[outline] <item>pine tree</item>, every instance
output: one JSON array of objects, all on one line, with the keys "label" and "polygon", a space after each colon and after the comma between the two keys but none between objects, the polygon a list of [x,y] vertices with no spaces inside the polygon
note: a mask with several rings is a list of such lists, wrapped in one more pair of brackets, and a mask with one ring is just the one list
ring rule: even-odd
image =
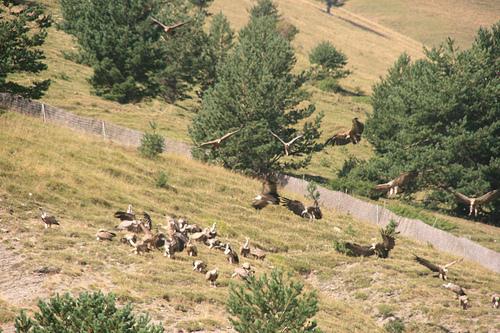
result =
[{"label": "pine tree", "polygon": [[[274,17],[252,17],[247,26],[240,31],[238,44],[217,72],[218,78],[216,85],[205,94],[202,103],[202,108],[193,121],[190,132],[193,141],[198,143],[216,138],[243,126],[242,130],[223,143],[221,147],[210,152],[194,148],[193,154],[200,159],[218,161],[226,167],[253,174],[265,173],[272,170],[295,169],[307,165],[310,160],[310,154],[321,149],[321,145],[316,142],[320,135],[319,131],[322,115],[318,115],[311,121],[301,122],[312,115],[316,109],[310,104],[301,108],[297,106],[304,101],[304,92],[300,89],[304,81],[302,76],[296,76],[291,73],[296,60],[293,49],[288,40],[284,39],[276,30],[276,21]],[[288,141],[300,132],[294,126],[300,122],[304,123],[301,131],[305,136],[297,141],[291,150],[294,158],[288,158],[282,161],[283,145],[270,134],[270,130]]]},{"label": "pine tree", "polygon": [[12,74],[36,74],[47,69],[47,65],[42,62],[45,57],[42,50],[38,47],[42,46],[47,35],[46,29],[51,25],[51,19],[49,15],[45,15],[43,7],[34,3],[29,3],[17,10],[10,10],[13,5],[13,1],[3,1],[4,6],[0,4],[0,14],[2,18],[0,22],[0,92],[7,92],[21,95],[28,98],[40,98],[49,87],[51,80],[45,80],[41,81],[33,80],[30,85],[24,85],[6,77]]},{"label": "pine tree", "polygon": [[111,294],[105,295],[101,292],[91,293],[84,292],[80,294],[78,298],[74,298],[68,293],[62,296],[58,295],[52,298],[47,302],[40,300],[38,304],[39,310],[35,312],[33,317],[29,317],[23,310],[15,320],[16,333],[30,333],[32,332],[43,333],[66,332],[64,333],[98,332],[120,333],[124,332],[137,333],[163,333],[163,328],[159,325],[149,324],[150,320],[148,316],[137,316],[132,313],[132,308],[129,304],[119,309],[115,303],[115,297]]},{"label": "pine tree", "polygon": [[336,49],[334,45],[328,41],[323,41],[313,48],[309,56],[309,60],[311,64],[315,65],[313,72],[313,78],[319,80],[329,77],[336,79],[344,78],[350,74],[350,71],[343,68],[347,65],[347,56],[341,51]]},{"label": "pine tree", "polygon": [[252,276],[247,279],[243,286],[231,286],[227,307],[230,315],[230,321],[236,331],[242,333],[263,333],[286,332],[292,333],[321,332],[314,320],[309,320],[318,312],[318,301],[315,293],[303,293],[303,284],[285,279],[282,272],[274,269],[269,277],[265,274],[258,278]]},{"label": "pine tree", "polygon": [[233,46],[234,33],[231,28],[228,20],[222,12],[221,12],[213,17],[210,28],[209,36],[210,42],[214,55],[214,59],[216,64],[224,62],[228,53]]},{"label": "pine tree", "polygon": [[278,8],[274,1],[270,0],[258,0],[256,5],[253,6],[250,10],[250,16],[253,20],[253,18],[265,17],[269,17],[273,18],[276,22],[278,21],[280,17]]}]

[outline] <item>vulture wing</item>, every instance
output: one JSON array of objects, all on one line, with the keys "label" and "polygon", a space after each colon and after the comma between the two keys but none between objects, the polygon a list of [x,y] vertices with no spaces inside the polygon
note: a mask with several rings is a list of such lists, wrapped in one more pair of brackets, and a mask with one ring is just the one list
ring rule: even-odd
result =
[{"label": "vulture wing", "polygon": [[440,267],[436,265],[425,259],[415,255],[415,260],[420,264],[428,268],[429,269],[434,272],[438,272],[440,271]]},{"label": "vulture wing", "polygon": [[465,204],[469,205],[471,202],[471,198],[468,197],[458,192],[451,190],[451,191],[457,200]]},{"label": "vulture wing", "polygon": [[294,138],[289,142],[288,141],[288,145],[292,145],[295,141],[303,137],[303,135],[298,135],[298,136]]},{"label": "vulture wing", "polygon": [[367,246],[363,246],[355,243],[345,242],[345,247],[350,251],[350,255],[355,256],[361,256],[366,257],[371,256],[375,254],[375,251],[373,247],[369,245]]},{"label": "vulture wing", "polygon": [[240,131],[243,128],[240,128],[236,130],[228,133],[221,137],[220,140],[221,141],[226,140],[226,139]]},{"label": "vulture wing", "polygon": [[279,136],[270,130],[270,133],[276,138],[284,145],[286,144]]},{"label": "vulture wing", "polygon": [[380,184],[376,185],[374,189],[377,190],[382,191],[386,191],[390,189],[393,186],[394,182],[392,179],[391,181],[383,184]]},{"label": "vulture wing", "polygon": [[202,147],[212,145],[217,144],[219,143],[219,139],[215,139],[215,140],[208,141],[200,144],[198,147]]},{"label": "vulture wing", "polygon": [[291,200],[287,198],[283,197],[281,197],[281,204],[286,207],[295,214],[302,217],[302,213],[305,211],[305,207],[302,202],[301,202],[297,200]]},{"label": "vulture wing", "polygon": [[134,221],[135,219],[135,214],[128,213],[123,211],[117,211],[114,215],[115,218],[119,218],[122,221]]},{"label": "vulture wing", "polygon": [[479,204],[485,204],[495,199],[500,195],[500,191],[498,190],[493,190],[477,198],[476,201]]},{"label": "vulture wing", "polygon": [[151,20],[156,24],[165,30],[167,30],[169,27],[165,25],[161,22],[153,17],[151,17]]},{"label": "vulture wing", "polygon": [[395,238],[392,236],[381,233],[381,234],[383,241],[384,248],[390,251],[391,250],[395,247]]},{"label": "vulture wing", "polygon": [[350,139],[349,133],[341,132],[339,133],[337,133],[328,139],[325,143],[325,145],[346,145],[351,142]]},{"label": "vulture wing", "polygon": [[444,268],[446,268],[450,267],[455,264],[460,262],[463,261],[463,258],[460,258],[460,259],[453,261],[445,265]]},{"label": "vulture wing", "polygon": [[190,22],[188,21],[184,21],[186,22],[179,22],[170,26],[166,27],[169,29],[167,30],[172,30],[180,27]]}]

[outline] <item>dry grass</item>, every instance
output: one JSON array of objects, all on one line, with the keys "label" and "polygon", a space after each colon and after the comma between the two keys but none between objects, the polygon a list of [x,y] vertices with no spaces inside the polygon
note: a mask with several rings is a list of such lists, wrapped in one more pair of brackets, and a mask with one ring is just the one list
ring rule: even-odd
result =
[{"label": "dry grass", "polygon": [[[219,234],[237,248],[248,235],[256,245],[281,249],[278,253],[270,254],[264,263],[250,260],[260,274],[276,266],[294,272],[296,278],[305,277],[308,286],[321,289],[319,322],[326,332],[379,331],[377,304],[390,304],[396,307],[394,312],[411,326],[424,322],[451,328],[471,329],[486,327],[497,319],[488,302],[488,295],[500,287],[500,277],[468,261],[453,268],[450,277],[469,289],[474,308],[466,312],[459,311],[451,293],[440,289],[440,281],[428,276],[425,269],[412,261],[412,252],[445,263],[453,258],[426,246],[404,239],[400,240],[391,258],[386,260],[349,258],[333,251],[333,240],[345,239],[369,244],[379,236],[374,227],[326,210],[325,219],[312,224],[294,216],[281,207],[271,207],[257,213],[249,205],[250,200],[261,189],[258,182],[220,168],[168,155],[154,161],[143,159],[134,151],[104,143],[100,139],[81,135],[12,113],[0,116],[0,163],[0,208],[13,207],[15,216],[2,215],[2,228],[10,229],[10,233],[0,235],[2,243],[26,256],[28,265],[37,267],[43,264],[62,268],[62,273],[43,283],[49,293],[98,289],[116,292],[121,302],[134,301],[140,310],[148,310],[168,327],[228,329],[224,307],[233,267],[227,263],[220,252],[211,251],[200,245],[200,258],[222,270],[218,289],[208,288],[203,276],[192,272],[191,259],[182,253],[176,260],[168,260],[157,252],[141,256],[133,255],[128,247],[117,242],[99,243],[94,238],[95,231],[101,227],[112,228],[116,223],[111,214],[131,203],[139,211],[145,210],[151,213],[156,226],[164,224],[164,213],[184,214],[190,221],[205,226],[218,221]],[[44,230],[36,208],[40,205],[61,218],[61,227]],[[154,187],[155,176],[161,169],[168,175],[170,183],[178,189],[178,193]]]}]

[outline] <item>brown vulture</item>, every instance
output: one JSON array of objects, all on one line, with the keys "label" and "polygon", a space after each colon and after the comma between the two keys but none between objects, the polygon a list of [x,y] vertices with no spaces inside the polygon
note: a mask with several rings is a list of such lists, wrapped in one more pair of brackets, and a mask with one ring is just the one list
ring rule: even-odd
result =
[{"label": "brown vulture", "polygon": [[445,288],[450,290],[456,294],[457,296],[461,296],[466,295],[466,294],[463,288],[460,286],[456,284],[450,282],[446,284],[441,285]]},{"label": "brown vulture", "polygon": [[216,149],[220,147],[221,143],[241,130],[243,128],[240,128],[236,130],[228,133],[217,139],[216,139],[202,143],[197,147],[212,146],[212,149]]},{"label": "brown vulture", "polygon": [[255,247],[251,247],[253,248],[250,248],[250,256],[254,258],[255,259],[260,260],[264,260],[266,256],[266,252],[263,250]]},{"label": "brown vulture", "polygon": [[115,233],[102,229],[100,229],[96,234],[96,239],[99,241],[105,240],[112,241],[112,240],[116,235]]},{"label": "brown vulture", "polygon": [[357,244],[355,243],[345,242],[344,244],[345,248],[349,251],[345,254],[358,257],[359,256],[367,257],[371,256],[375,254],[375,244],[366,246]]},{"label": "brown vulture", "polygon": [[448,280],[447,279],[448,268],[457,263],[462,261],[464,259],[463,258],[453,261],[445,265],[437,265],[432,263],[426,259],[423,258],[415,255],[415,260],[420,264],[426,267],[432,271],[433,272],[438,273],[438,277],[444,280]]},{"label": "brown vulture", "polygon": [[468,197],[460,193],[453,190],[454,189],[448,189],[455,197],[458,201],[465,204],[469,206],[469,217],[473,214],[477,217],[479,208],[483,205],[487,204],[495,199],[500,195],[500,191],[496,190],[490,191],[483,195],[479,197]]},{"label": "brown vulture", "polygon": [[500,308],[500,295],[498,294],[493,294],[491,299],[492,305],[492,307],[496,309]]},{"label": "brown vulture", "polygon": [[250,253],[249,239],[247,236],[245,242],[240,248],[240,255],[243,257],[248,257]]},{"label": "brown vulture", "polygon": [[335,134],[326,141],[324,145],[335,145],[339,146],[342,145],[346,145],[350,143],[351,141],[349,134],[349,132],[340,132]]},{"label": "brown vulture", "polygon": [[39,208],[40,212],[41,210],[41,219],[44,224],[45,228],[48,228],[52,226],[53,225],[60,225],[55,216],[51,215],[50,215],[46,212],[40,207]]},{"label": "brown vulture", "polygon": [[379,258],[388,258],[390,252],[395,246],[395,236],[400,232],[396,232],[395,229],[397,227],[397,223],[392,226],[389,224],[387,227],[380,230],[380,234],[382,238],[382,243],[377,243],[375,246],[375,252]]},{"label": "brown vulture", "polygon": [[206,271],[207,265],[201,260],[196,260],[192,262],[193,268],[193,270],[201,273],[205,273]]},{"label": "brown vulture", "polygon": [[191,240],[189,240],[186,245],[186,250],[188,254],[188,256],[190,256],[194,257],[198,255],[198,251],[196,245],[191,242]]},{"label": "brown vulture", "polygon": [[151,20],[156,24],[163,29],[166,34],[170,34],[176,29],[188,23],[190,21],[182,22],[181,22],[168,26],[162,23],[158,20],[153,17],[151,17]]},{"label": "brown vulture", "polygon": [[208,271],[205,276],[205,279],[211,283],[209,284],[213,287],[216,287],[216,281],[218,277],[218,270],[216,267],[215,269]]},{"label": "brown vulture", "polygon": [[287,207],[291,211],[295,214],[304,218],[308,218],[311,220],[318,219],[322,219],[322,213],[318,203],[315,199],[314,205],[306,208],[303,203],[297,200],[291,200],[282,196],[280,199],[283,206]]},{"label": "brown vulture", "polygon": [[375,186],[375,190],[379,191],[388,192],[389,192],[388,197],[390,197],[394,195],[396,195],[400,192],[401,188],[405,186],[418,175],[418,172],[412,171],[410,172],[406,172],[401,174],[396,178],[386,183],[377,185]]},{"label": "brown vulture", "polygon": [[226,259],[228,260],[230,264],[238,264],[239,262],[239,258],[236,252],[231,248],[229,243],[227,243],[225,248],[224,253],[226,255]]},{"label": "brown vulture", "polygon": [[252,204],[253,207],[258,210],[265,208],[268,204],[272,204],[276,205],[280,203],[279,202],[280,197],[277,191],[277,184],[274,180],[267,178],[263,183],[262,190],[261,194],[256,196]]},{"label": "brown vulture", "polygon": [[325,142],[325,145],[345,145],[349,143],[357,144],[361,141],[361,137],[364,130],[364,124],[356,117],[352,119],[352,126],[350,130],[336,133]]},{"label": "brown vulture", "polygon": [[241,267],[235,268],[233,274],[231,275],[231,279],[232,278],[238,277],[244,280],[246,280],[246,279],[254,274],[254,270],[251,267],[249,263],[244,263]]},{"label": "brown vulture", "polygon": [[274,132],[270,131],[270,133],[282,143],[284,147],[285,155],[289,157],[291,145],[297,140],[303,137],[303,135],[299,135],[294,138],[288,142],[286,142],[283,140],[277,135]]}]

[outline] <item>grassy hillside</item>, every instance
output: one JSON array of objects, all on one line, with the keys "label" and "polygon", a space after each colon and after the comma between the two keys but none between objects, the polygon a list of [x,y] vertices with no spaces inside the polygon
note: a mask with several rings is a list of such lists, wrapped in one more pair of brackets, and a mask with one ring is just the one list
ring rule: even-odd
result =
[{"label": "grassy hillside", "polygon": [[355,13],[389,27],[401,33],[411,37],[429,46],[439,45],[443,40],[449,36],[455,39],[460,46],[467,47],[471,44],[477,31],[480,26],[490,26],[500,19],[500,1],[468,0],[441,0],[437,1],[429,0],[414,1],[408,0],[347,0],[343,9]]},{"label": "grassy hillside", "polygon": [[[281,207],[272,207],[256,213],[250,206],[251,198],[261,189],[258,182],[219,168],[173,156],[162,156],[156,161],[145,160],[135,152],[106,143],[97,138],[88,137],[12,113],[0,115],[0,195],[0,228],[8,230],[0,232],[0,248],[26,257],[26,262],[13,268],[24,272],[23,279],[33,275],[33,269],[42,266],[61,267],[61,273],[45,278],[37,294],[48,295],[58,292],[97,289],[116,292],[121,302],[132,301],[142,310],[148,310],[167,327],[226,331],[228,325],[224,308],[233,267],[226,262],[222,254],[199,245],[200,258],[221,270],[218,289],[208,288],[203,276],[191,271],[191,259],[184,253],[171,261],[158,252],[137,256],[130,252],[130,248],[118,242],[100,243],[93,237],[98,228],[112,228],[117,222],[112,217],[113,212],[131,203],[139,211],[145,210],[151,213],[156,226],[165,224],[164,215],[170,213],[185,216],[192,222],[205,226],[217,221],[220,237],[238,248],[246,235],[250,237],[255,245],[278,249],[263,262],[249,260],[259,273],[269,271],[271,267],[281,267],[294,273],[294,277],[305,281],[309,289],[316,288],[320,291],[320,305],[319,322],[326,332],[378,332],[384,318],[392,315],[403,319],[408,331],[435,332],[439,329],[485,332],[500,328],[497,312],[490,307],[488,298],[491,293],[500,289],[500,277],[470,262],[465,262],[453,267],[450,278],[467,288],[473,307],[465,312],[459,309],[452,293],[440,287],[441,281],[428,275],[426,269],[412,261],[413,252],[443,263],[454,259],[427,246],[400,238],[389,260],[349,258],[333,251],[333,241],[341,239],[369,243],[379,238],[376,228],[331,211],[325,211],[323,220],[311,223],[294,216]],[[37,206],[42,206],[60,218],[62,226],[45,230],[38,217]],[[169,176],[169,183],[178,189],[178,193],[155,187],[155,179],[161,170]],[[6,296],[4,288],[0,288],[0,299],[17,308],[29,306],[34,303]],[[0,320],[9,321],[11,311],[2,306]]]}]

